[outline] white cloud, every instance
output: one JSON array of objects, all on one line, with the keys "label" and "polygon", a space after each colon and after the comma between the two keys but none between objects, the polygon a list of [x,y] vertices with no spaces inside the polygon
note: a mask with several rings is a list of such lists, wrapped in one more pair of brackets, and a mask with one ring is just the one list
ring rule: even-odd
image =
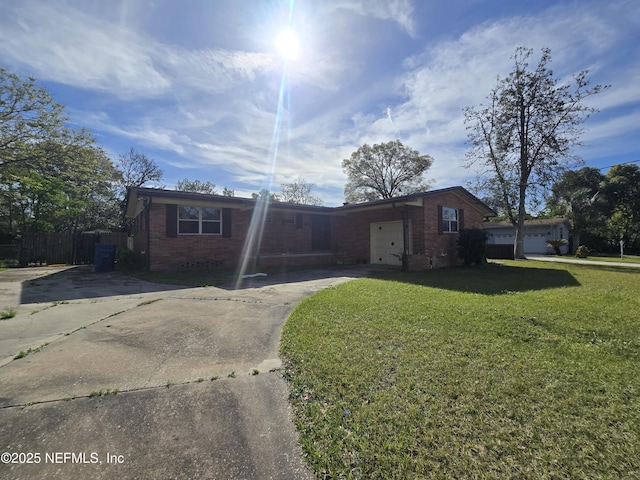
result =
[{"label": "white cloud", "polygon": [[222,93],[245,81],[250,82],[254,80],[257,74],[274,69],[275,62],[272,55],[262,53],[240,52],[235,52],[220,50],[204,50],[194,51],[164,46],[165,54],[157,58],[157,63],[163,66],[170,76],[178,81],[179,86],[211,93]]},{"label": "white cloud", "polygon": [[154,67],[152,48],[142,46],[145,42],[129,31],[116,25],[104,23],[99,19],[74,10],[57,9],[54,5],[41,2],[36,6],[28,2],[14,4],[13,9],[1,24],[0,33],[0,53],[2,57],[24,66],[42,79],[99,91],[109,91],[123,95],[141,94],[156,95],[171,87],[171,81]]},{"label": "white cloud", "polygon": [[[468,31],[456,39],[430,46],[421,54],[408,58],[405,62],[406,73],[399,78],[398,94],[404,98],[393,106],[395,127],[401,131],[401,139],[414,148],[432,155],[436,160],[428,175],[436,178],[438,185],[459,183],[473,173],[461,167],[465,162],[466,138],[463,108],[481,104],[495,84],[497,75],[506,76],[512,68],[511,56],[518,45],[535,48],[536,54],[532,62],[537,61],[540,48],[550,46],[557,77],[564,78],[585,68],[597,66],[598,81],[620,84],[617,88],[595,97],[598,101],[590,103],[602,109],[638,101],[640,97],[637,67],[626,65],[613,68],[606,59],[629,32],[621,29],[617,12],[613,10],[601,11],[599,3],[588,8],[576,9],[574,5],[555,7],[538,16],[508,18],[483,24]],[[637,128],[637,124],[625,124],[624,120],[615,120],[605,128],[590,131],[591,139]],[[385,123],[381,116],[370,122],[367,130],[374,137]],[[637,16],[638,8],[634,6],[632,16]]]},{"label": "white cloud", "polygon": [[[561,3],[539,14],[500,18],[478,24],[455,38],[424,44],[421,53],[386,60],[382,69],[375,55],[380,44],[399,53],[425,39],[411,0],[338,0],[328,4],[320,3],[305,11],[301,1],[293,19],[301,41],[301,59],[290,64],[291,103],[285,106],[274,184],[289,182],[300,176],[315,184],[326,203],[340,203],[345,179],[340,163],[363,143],[380,143],[398,137],[409,146],[434,157],[435,163],[428,174],[442,187],[465,183],[472,173],[463,167],[467,150],[463,108],[482,103],[500,75],[510,72],[515,46],[550,47],[557,76],[563,79],[584,68],[591,69],[594,83],[612,83],[612,89],[588,101],[603,113],[590,119],[585,144],[596,144],[588,152],[604,150],[600,142],[637,129],[637,115],[616,112],[619,108],[637,105],[640,98],[640,55],[634,42],[626,49],[627,38],[637,38],[640,10],[637,0]],[[106,9],[101,3],[79,2],[75,9],[62,2],[55,3],[25,1],[0,7],[0,57],[9,69],[15,64],[40,78],[83,89],[87,93],[101,92],[87,107],[76,105],[71,118],[82,119],[89,128],[166,153],[167,165],[229,177],[229,187],[248,190],[261,185],[273,156],[272,140],[283,62],[268,48],[279,25],[274,21],[259,32],[241,30],[241,34],[261,41],[238,43],[232,38],[176,43],[149,31],[138,10],[127,12],[130,2],[109,17],[96,9]],[[377,38],[371,31],[372,18],[396,23],[400,28],[384,28],[389,37]],[[284,120],[291,118],[291,129]],[[251,25],[245,18],[240,24]]]},{"label": "white cloud", "polygon": [[107,92],[120,98],[151,97],[168,94],[186,88],[215,93],[223,92],[245,81],[252,82],[259,73],[275,68],[274,59],[270,54],[216,49],[188,50],[184,48],[162,43],[144,34],[70,7],[64,8],[60,5],[27,2],[13,6],[11,21],[0,22],[0,55],[35,71],[38,78],[87,89]]},{"label": "white cloud", "polygon": [[388,20],[396,22],[406,33],[413,37],[416,36],[416,27],[413,14],[414,10],[412,0],[357,0],[351,1],[337,2],[333,8],[341,8],[350,10],[364,16],[371,16],[383,20]]}]

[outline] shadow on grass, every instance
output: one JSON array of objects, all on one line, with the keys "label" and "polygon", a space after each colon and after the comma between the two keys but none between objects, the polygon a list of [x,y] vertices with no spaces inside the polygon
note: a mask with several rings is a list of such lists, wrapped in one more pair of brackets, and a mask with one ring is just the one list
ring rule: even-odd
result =
[{"label": "shadow on grass", "polygon": [[506,266],[498,264],[490,264],[480,267],[464,267],[433,270],[421,272],[409,272],[384,275],[380,277],[386,280],[401,282],[430,287],[455,291],[488,295],[499,295],[520,292],[580,286],[580,284],[570,272],[562,269]]}]

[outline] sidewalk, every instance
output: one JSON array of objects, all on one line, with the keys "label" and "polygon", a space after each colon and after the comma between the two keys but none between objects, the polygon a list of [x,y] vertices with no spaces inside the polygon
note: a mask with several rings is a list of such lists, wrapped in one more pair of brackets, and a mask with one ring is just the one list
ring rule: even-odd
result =
[{"label": "sidewalk", "polygon": [[592,265],[599,266],[620,267],[640,269],[640,264],[636,263],[615,262],[591,260],[578,259],[574,257],[564,257],[530,254],[525,257],[530,260],[535,260],[551,262]]}]

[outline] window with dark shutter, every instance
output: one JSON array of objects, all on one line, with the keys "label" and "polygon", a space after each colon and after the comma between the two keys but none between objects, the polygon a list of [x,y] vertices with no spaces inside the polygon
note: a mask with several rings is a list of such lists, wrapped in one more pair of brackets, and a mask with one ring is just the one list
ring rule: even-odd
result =
[{"label": "window with dark shutter", "polygon": [[441,210],[440,220],[440,224],[441,232],[448,233],[457,233],[460,227],[459,224],[459,210],[447,207],[439,207],[439,210]]},{"label": "window with dark shutter", "polygon": [[232,208],[222,208],[222,236],[228,238],[232,236]]},{"label": "window with dark shutter", "polygon": [[177,205],[173,204],[166,204],[166,237],[177,237]]},{"label": "window with dark shutter", "polygon": [[188,235],[222,235],[222,213],[220,208],[212,207],[205,207],[168,205],[167,214],[167,236]]}]

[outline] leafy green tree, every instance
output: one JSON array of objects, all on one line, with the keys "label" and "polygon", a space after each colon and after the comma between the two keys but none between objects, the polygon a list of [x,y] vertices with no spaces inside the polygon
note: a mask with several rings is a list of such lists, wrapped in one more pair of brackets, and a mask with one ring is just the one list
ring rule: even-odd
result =
[{"label": "leafy green tree", "polygon": [[601,187],[602,193],[609,206],[609,214],[606,223],[607,237],[614,245],[621,240],[628,246],[633,246],[637,248],[640,237],[640,168],[632,163],[613,166],[605,175]]},{"label": "leafy green tree", "polygon": [[307,205],[322,205],[322,199],[312,194],[313,185],[306,182],[303,178],[299,177],[295,182],[281,185],[281,196],[282,202]]},{"label": "leafy green tree", "polygon": [[573,153],[573,148],[578,145],[584,120],[596,110],[583,104],[584,99],[600,92],[607,87],[600,85],[589,88],[588,71],[583,71],[574,76],[574,84],[560,84],[549,67],[552,57],[549,49],[543,49],[538,65],[530,69],[528,61],[534,50],[518,47],[513,57],[514,68],[507,78],[497,80],[497,84],[487,97],[487,103],[465,109],[465,116],[471,145],[466,166],[481,165],[483,173],[478,179],[477,190],[481,192],[490,192],[489,197],[498,198],[509,220],[515,226],[514,258],[523,258],[524,224],[527,206],[537,207],[543,194],[567,167],[580,161]]},{"label": "leafy green tree", "polygon": [[29,165],[22,163],[11,164],[4,169],[1,176],[1,187],[4,194],[7,230],[15,234],[44,232],[49,231],[68,231],[73,232],[96,228],[111,228],[117,223],[118,211],[115,188],[115,171],[110,160],[102,150],[94,146],[74,145],[63,145],[53,141],[49,141],[23,147],[23,153],[28,155],[30,159]]},{"label": "leafy green tree", "polygon": [[22,78],[0,67],[0,169],[4,169],[14,163],[28,162],[33,158],[29,156],[29,150],[23,147],[48,140],[62,141],[68,132],[63,123],[68,119],[63,113],[64,107],[54,101],[47,91],[37,86],[34,77]]},{"label": "leafy green tree", "polygon": [[111,162],[101,149],[97,148],[93,137],[87,130],[71,130],[65,126],[66,118],[63,105],[55,102],[46,90],[37,86],[34,77],[25,79],[0,68],[0,197],[3,203],[0,212],[3,230],[14,236],[25,232],[62,231],[72,231],[112,225],[117,217],[117,203],[114,199],[115,172]]},{"label": "leafy green tree", "polygon": [[570,233],[573,239],[573,252],[574,254],[581,243],[581,236],[584,231],[594,231],[601,223],[603,213],[604,203],[600,190],[600,184],[605,179],[598,169],[587,167],[577,170],[569,170],[564,172],[559,180],[551,188],[552,194],[547,203],[551,213],[564,216],[571,221],[571,229]]},{"label": "leafy green tree", "polygon": [[96,146],[73,146],[60,149],[58,161],[54,164],[58,167],[57,176],[62,179],[65,186],[64,191],[67,199],[64,220],[57,229],[69,231],[78,231],[89,230],[98,228],[111,229],[117,228],[119,209],[116,182],[118,178],[117,172],[112,162],[103,150]]},{"label": "leafy green tree", "polygon": [[429,186],[423,176],[433,163],[433,158],[428,155],[422,155],[417,151],[406,146],[399,140],[370,146],[366,143],[352,153],[351,158],[342,160],[342,168],[349,180],[344,189],[346,202],[358,202],[389,198],[427,190]]},{"label": "leafy green tree", "polygon": [[117,223],[118,207],[114,185],[115,173],[112,163],[102,150],[96,147],[73,145],[63,145],[51,141],[23,147],[24,153],[28,152],[30,159],[29,166],[19,163],[8,166],[2,171],[1,186],[5,203],[5,228],[15,235],[26,233],[35,233],[51,231],[68,231],[72,232],[98,228],[111,228]]},{"label": "leafy green tree", "polygon": [[176,182],[175,189],[181,191],[197,193],[210,194],[214,195],[217,194],[215,189],[216,185],[209,181],[202,181],[198,179],[194,180],[189,180],[185,178]]}]

